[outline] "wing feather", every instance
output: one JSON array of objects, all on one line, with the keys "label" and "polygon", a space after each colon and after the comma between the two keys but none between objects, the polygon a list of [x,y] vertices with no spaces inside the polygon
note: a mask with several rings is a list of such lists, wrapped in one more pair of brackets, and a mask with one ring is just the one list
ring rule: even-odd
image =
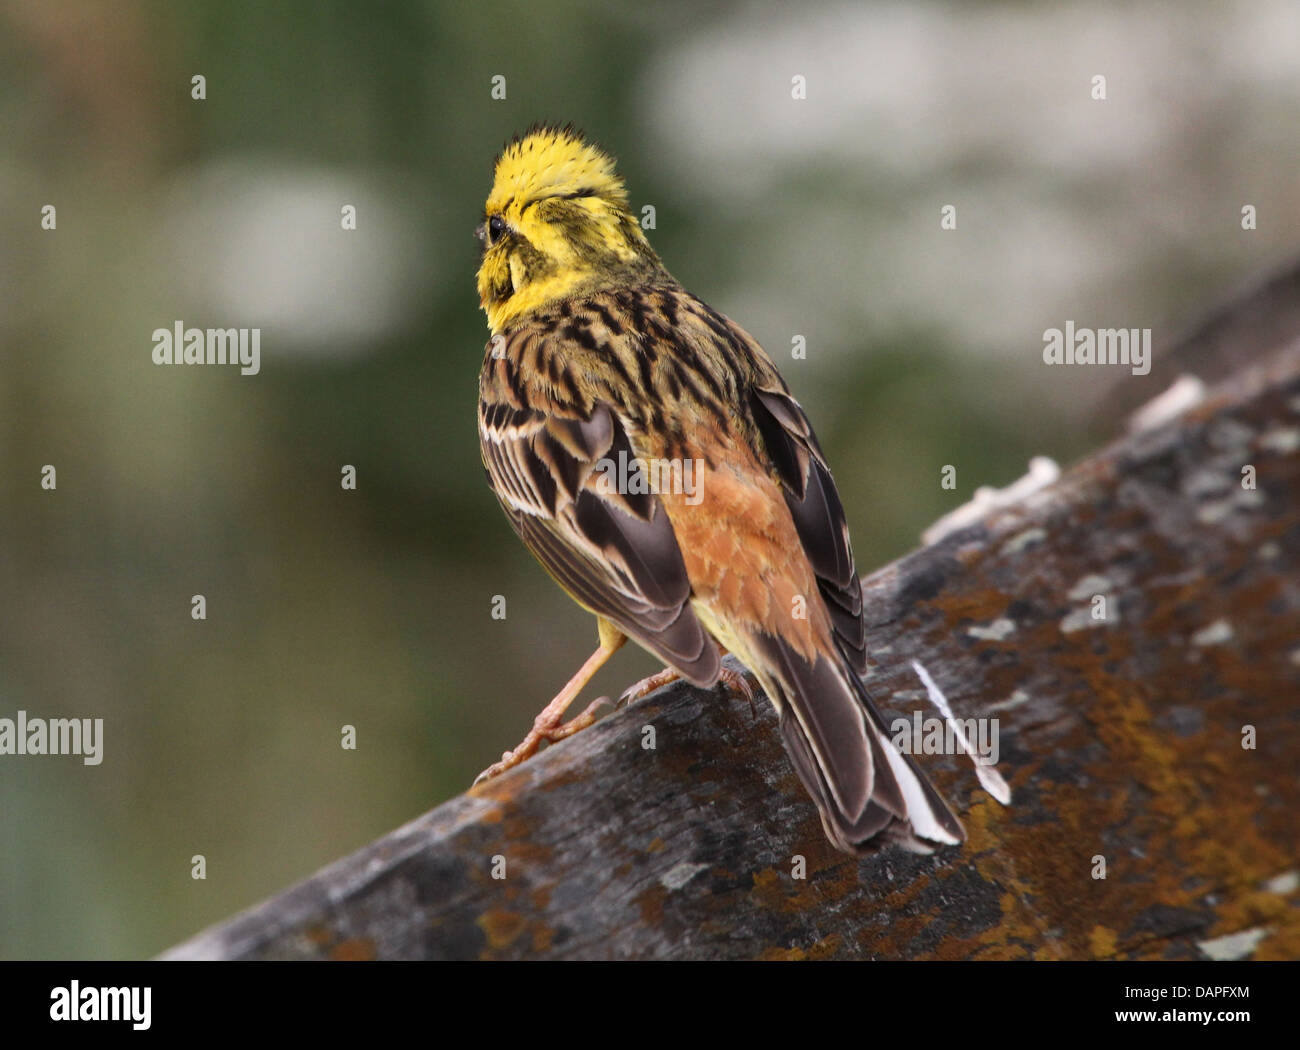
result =
[{"label": "wing feather", "polygon": [[756,388],[752,398],[753,415],[779,479],[803,547],[814,570],[831,619],[836,638],[851,666],[861,675],[867,670],[866,637],[861,587],[852,552],[845,513],[833,479],[806,414],[786,390]]},{"label": "wing feather", "polygon": [[721,669],[720,651],[690,607],[691,586],[669,517],[658,497],[648,492],[622,492],[605,471],[622,460],[632,470],[635,462],[624,425],[608,404],[599,403],[584,417],[576,408],[553,406],[552,412],[510,412],[485,389],[480,409],[480,440],[488,479],[521,539],[554,578],[581,605],[607,619],[697,685],[713,685]]}]

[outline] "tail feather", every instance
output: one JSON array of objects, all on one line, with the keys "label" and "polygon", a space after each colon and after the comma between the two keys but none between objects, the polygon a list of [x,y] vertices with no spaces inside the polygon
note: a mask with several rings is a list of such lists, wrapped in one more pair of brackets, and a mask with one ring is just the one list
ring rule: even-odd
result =
[{"label": "tail feather", "polygon": [[779,711],[781,735],[798,776],[818,806],[826,833],[836,847],[853,854],[865,854],[888,842],[924,854],[941,845],[957,845],[966,838],[961,824],[913,760],[897,750],[860,679],[842,655],[808,661],[779,638],[763,637],[760,647],[769,667],[753,669]]}]

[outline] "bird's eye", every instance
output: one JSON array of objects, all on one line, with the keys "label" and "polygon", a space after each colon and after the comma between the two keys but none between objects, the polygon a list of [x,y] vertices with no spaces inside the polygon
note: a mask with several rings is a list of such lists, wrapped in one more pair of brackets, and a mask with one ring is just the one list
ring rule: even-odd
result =
[{"label": "bird's eye", "polygon": [[487,240],[489,245],[494,245],[505,235],[507,228],[503,219],[499,216],[492,216],[487,223]]}]

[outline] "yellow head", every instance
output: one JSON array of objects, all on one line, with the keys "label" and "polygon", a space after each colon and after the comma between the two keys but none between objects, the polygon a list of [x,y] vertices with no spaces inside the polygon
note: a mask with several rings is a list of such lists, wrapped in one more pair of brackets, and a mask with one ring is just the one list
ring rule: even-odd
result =
[{"label": "yellow head", "polygon": [[613,159],[570,127],[537,126],[506,146],[496,162],[494,182],[477,235],[484,246],[476,284],[492,333],[500,332],[522,317],[559,300],[661,271],[662,267],[628,207],[626,188],[615,170]]}]

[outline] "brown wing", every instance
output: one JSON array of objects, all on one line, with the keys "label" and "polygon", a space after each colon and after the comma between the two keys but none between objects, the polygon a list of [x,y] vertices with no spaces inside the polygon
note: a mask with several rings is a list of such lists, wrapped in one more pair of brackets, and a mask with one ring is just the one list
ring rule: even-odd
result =
[{"label": "brown wing", "polygon": [[866,637],[860,581],[856,572],[845,514],[832,477],[807,416],[786,390],[780,388],[755,388],[751,401],[753,415],[781,484],[801,542],[814,572],[831,618],[836,638],[851,666],[861,675],[867,670]]},{"label": "brown wing", "polygon": [[585,416],[578,407],[551,403],[546,411],[518,406],[518,388],[495,395],[492,383],[484,383],[480,405],[480,446],[491,485],[521,539],[559,584],[581,605],[605,618],[694,683],[706,686],[716,683],[721,666],[719,649],[690,608],[691,587],[670,520],[658,497],[650,492],[623,492],[608,470],[624,464],[627,471],[635,470],[635,460],[623,423],[607,404],[597,403]]}]

